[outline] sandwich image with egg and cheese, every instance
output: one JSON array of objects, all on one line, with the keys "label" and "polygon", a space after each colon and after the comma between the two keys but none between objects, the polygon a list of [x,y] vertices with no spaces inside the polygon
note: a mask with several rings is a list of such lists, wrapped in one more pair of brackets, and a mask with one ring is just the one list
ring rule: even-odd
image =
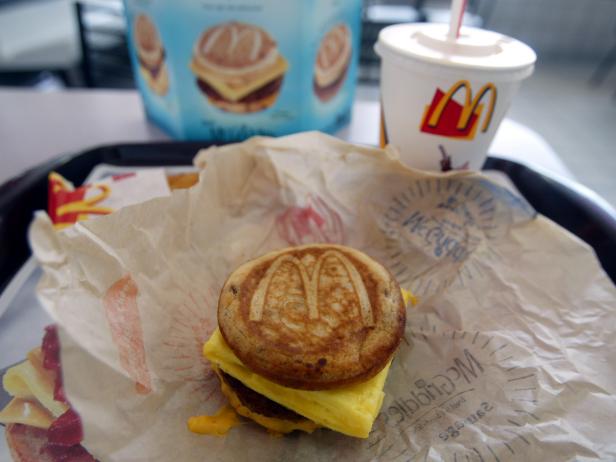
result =
[{"label": "sandwich image with egg and cheese", "polygon": [[338,92],[342,86],[346,78],[352,54],[352,43],[350,29],[346,24],[340,23],[330,29],[325,35],[321,41],[317,54],[315,65],[313,84],[314,93],[321,101],[326,102],[332,99]]},{"label": "sandwich image with egg and cheese", "polygon": [[196,77],[197,84],[200,90],[211,104],[225,111],[235,113],[251,113],[261,111],[270,107],[274,104],[279,94],[288,64],[279,52],[276,42],[264,29],[251,24],[233,21],[216,25],[204,31],[196,42],[190,67]]},{"label": "sandwich image with egg and cheese", "polygon": [[[400,287],[388,270],[365,254],[349,247],[323,244],[289,248],[272,252],[243,264],[230,275],[221,292],[218,305],[218,327],[202,349],[219,378],[222,390],[235,412],[254,421],[275,433],[286,433],[296,430],[311,432],[321,426],[357,438],[367,438],[384,398],[384,386],[392,360],[403,335],[406,320],[405,307]],[[192,417],[188,427],[197,433],[222,434],[235,423],[227,408],[215,416]]]},{"label": "sandwich image with egg and cheese", "polygon": [[169,86],[169,79],[167,67],[165,60],[165,50],[162,44],[157,28],[150,18],[144,14],[139,14],[135,19],[133,25],[133,40],[139,63],[139,68],[140,74],[151,90],[156,94],[161,96],[167,93]]}]

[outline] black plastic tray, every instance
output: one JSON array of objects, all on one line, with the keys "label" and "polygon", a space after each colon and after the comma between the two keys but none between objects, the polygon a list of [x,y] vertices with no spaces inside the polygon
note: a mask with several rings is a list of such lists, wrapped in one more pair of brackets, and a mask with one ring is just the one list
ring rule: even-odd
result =
[{"label": "black plastic tray", "polygon": [[[161,143],[114,145],[100,147],[77,154],[61,157],[40,165],[12,179],[0,186],[0,294],[30,255],[27,239],[27,229],[35,210],[47,209],[47,176],[50,171],[56,171],[75,184],[81,184],[96,165],[104,163],[119,166],[157,166],[190,165],[197,151],[210,145],[202,142],[169,142]],[[570,231],[591,245],[612,281],[616,283],[616,211],[590,190],[574,182],[553,176],[548,173],[538,171],[512,161],[489,157],[483,168],[504,172],[533,207],[538,211]]]}]

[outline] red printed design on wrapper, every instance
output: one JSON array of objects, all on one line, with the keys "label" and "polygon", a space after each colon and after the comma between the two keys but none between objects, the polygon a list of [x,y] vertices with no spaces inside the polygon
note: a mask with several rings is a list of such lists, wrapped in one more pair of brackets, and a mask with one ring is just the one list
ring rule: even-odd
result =
[{"label": "red printed design on wrapper", "polygon": [[137,175],[133,172],[128,172],[130,173],[126,173],[114,175],[112,177],[113,181],[118,181],[130,178],[135,178],[136,176]]},{"label": "red printed design on wrapper", "polygon": [[220,287],[216,286],[203,291],[195,291],[187,290],[182,300],[178,303],[168,306],[173,314],[166,337],[162,344],[161,354],[162,364],[162,371],[165,380],[191,384],[191,393],[198,394],[202,403],[211,399],[221,405],[225,400],[220,390],[218,378],[212,369],[210,361],[206,360],[202,355],[203,345],[212,334],[217,325],[216,316],[218,297]]},{"label": "red printed design on wrapper", "polygon": [[307,198],[307,205],[303,207],[295,206],[290,207],[277,217],[276,222],[276,226],[279,234],[285,241],[291,245],[298,245],[321,242],[322,243],[333,243],[342,244],[344,241],[344,228],[339,214],[335,211],[320,197],[309,194]]},{"label": "red printed design on wrapper", "polygon": [[[446,93],[438,87],[430,104],[426,106],[420,127],[421,132],[452,138],[464,140],[471,140],[475,138],[480,119],[484,119],[481,125],[481,132],[486,132],[490,125],[497,98],[497,89],[493,83],[488,83],[482,86],[477,94],[473,97],[471,86],[467,80],[460,80],[452,85]],[[460,91],[464,91],[464,105],[452,98]],[[488,108],[484,111],[485,107],[482,101],[484,97],[488,97]]]},{"label": "red printed design on wrapper", "polygon": [[[89,215],[105,215],[114,211],[111,208],[98,205],[110,195],[110,189],[108,185],[102,184],[86,185],[79,188],[75,189],[72,184],[58,174],[53,172],[49,174],[48,191],[48,213],[55,228],[60,229],[64,228],[82,220],[87,219]],[[93,195],[86,197],[87,193],[93,190],[99,190]]]},{"label": "red printed design on wrapper", "polygon": [[117,347],[121,366],[136,383],[136,391],[140,394],[147,394],[152,391],[151,380],[146,358],[141,321],[137,303],[138,287],[130,275],[126,276],[115,282],[107,291],[103,299],[103,304],[114,344]]}]

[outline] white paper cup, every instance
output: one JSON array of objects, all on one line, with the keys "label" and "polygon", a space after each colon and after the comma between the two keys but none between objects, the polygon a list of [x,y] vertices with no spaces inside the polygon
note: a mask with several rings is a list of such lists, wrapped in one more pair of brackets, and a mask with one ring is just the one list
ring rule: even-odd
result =
[{"label": "white paper cup", "polygon": [[487,150],[522,80],[532,74],[537,56],[531,48],[519,41],[495,32],[472,28],[461,28],[459,40],[451,41],[447,39],[448,25],[425,24],[401,24],[388,27],[381,31],[374,49],[381,58],[381,97],[382,107],[381,130],[381,144],[391,144],[399,150],[403,162],[412,167],[427,170],[445,171],[453,169],[480,169],[485,161]]}]

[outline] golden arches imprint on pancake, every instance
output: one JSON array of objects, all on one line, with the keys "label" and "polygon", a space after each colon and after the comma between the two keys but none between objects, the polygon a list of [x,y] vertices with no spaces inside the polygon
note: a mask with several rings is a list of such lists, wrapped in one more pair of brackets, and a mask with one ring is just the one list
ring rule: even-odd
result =
[{"label": "golden arches imprint on pancake", "polygon": [[258,321],[262,319],[265,302],[271,281],[282,264],[289,262],[297,268],[301,278],[308,308],[309,319],[319,319],[318,299],[319,281],[323,264],[327,258],[336,258],[343,266],[352,284],[359,301],[359,313],[365,326],[373,326],[375,322],[369,297],[364,283],[354,264],[344,255],[340,251],[329,250],[318,258],[311,276],[309,275],[305,265],[297,257],[286,255],[279,256],[269,267],[253,295],[250,306],[249,321]]}]

